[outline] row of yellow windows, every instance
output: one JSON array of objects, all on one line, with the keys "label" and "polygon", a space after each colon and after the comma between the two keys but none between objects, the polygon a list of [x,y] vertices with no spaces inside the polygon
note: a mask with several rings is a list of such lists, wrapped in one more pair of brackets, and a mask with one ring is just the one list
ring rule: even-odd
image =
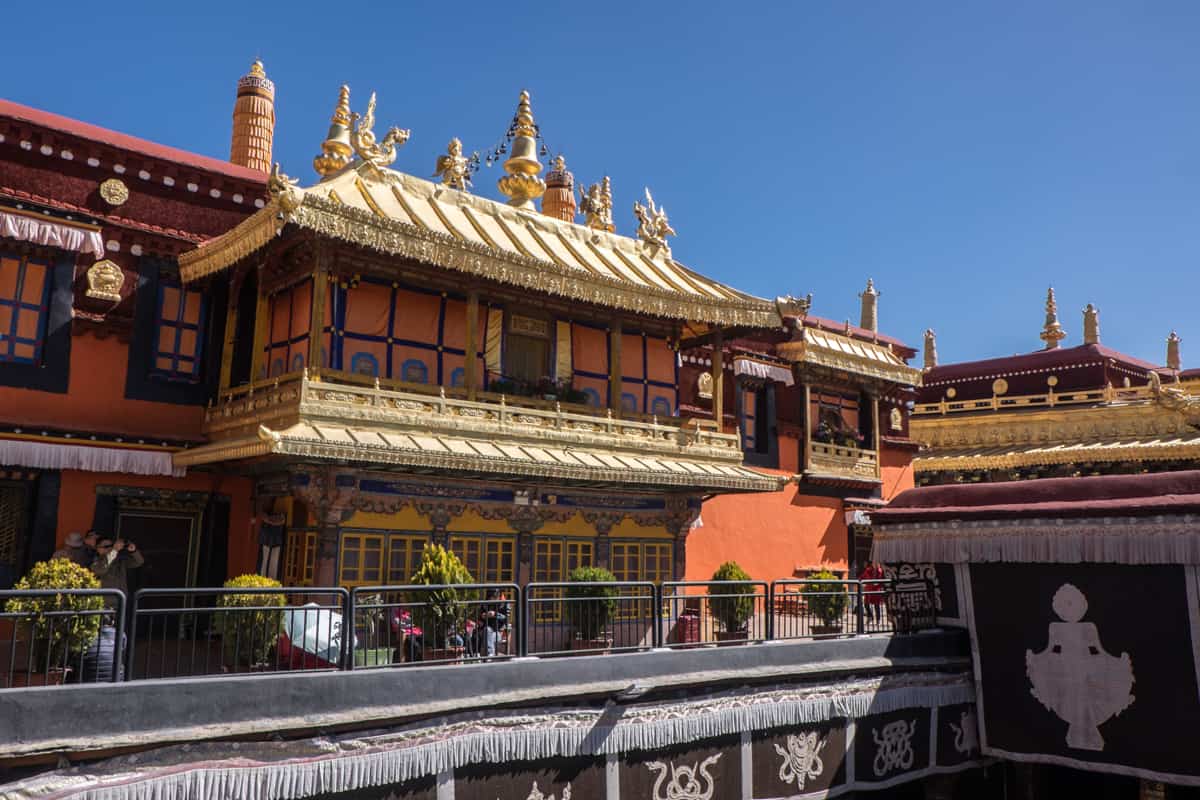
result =
[{"label": "row of yellow windows", "polygon": [[[406,584],[418,567],[429,536],[421,535],[345,532],[341,538],[339,565],[339,583],[344,586]],[[452,535],[448,545],[478,583],[512,583],[516,581],[516,537],[489,535]],[[672,544],[652,542],[614,542],[611,546],[611,570],[618,581],[666,581],[672,578]],[[534,544],[533,582],[564,582],[575,568],[594,566],[594,539],[536,537]],[[312,586],[316,550],[316,534],[312,531],[294,531],[288,536],[284,562],[284,578],[288,586]]]}]

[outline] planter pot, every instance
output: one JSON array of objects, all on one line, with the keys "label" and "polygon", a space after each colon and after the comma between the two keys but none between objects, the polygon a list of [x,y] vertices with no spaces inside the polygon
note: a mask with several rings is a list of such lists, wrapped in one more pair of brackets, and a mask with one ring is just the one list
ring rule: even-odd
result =
[{"label": "planter pot", "polygon": [[842,634],[843,626],[840,624],[821,624],[812,626],[811,631],[815,638],[833,638]]},{"label": "planter pot", "polygon": [[744,630],[738,631],[717,631],[715,635],[717,640],[718,646],[731,646],[745,644],[748,642],[748,631]]},{"label": "planter pot", "polygon": [[13,688],[23,687],[56,686],[63,685],[71,668],[66,666],[65,668],[52,668],[47,672],[41,672],[21,670],[13,670],[9,676],[9,685]]},{"label": "planter pot", "polygon": [[612,638],[602,637],[590,639],[577,638],[571,639],[570,648],[573,651],[592,651],[590,652],[581,652],[580,655],[598,655],[611,653],[613,641]]},{"label": "planter pot", "polygon": [[423,651],[422,661],[442,661],[450,663],[462,663],[465,651],[465,646],[455,646],[447,648],[428,648]]}]

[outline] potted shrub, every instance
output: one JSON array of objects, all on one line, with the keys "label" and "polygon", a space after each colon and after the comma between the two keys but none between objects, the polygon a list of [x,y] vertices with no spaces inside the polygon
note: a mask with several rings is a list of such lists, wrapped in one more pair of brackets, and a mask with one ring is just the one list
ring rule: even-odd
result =
[{"label": "potted shrub", "polygon": [[[18,597],[10,599],[4,606],[7,613],[25,615],[15,621],[19,630],[25,628],[30,631],[31,659],[25,662],[34,665],[29,674],[12,674],[12,685],[46,685],[61,684],[69,671],[72,657],[89,648],[98,638],[103,614],[93,613],[59,617],[59,612],[98,612],[106,607],[102,596],[47,595],[40,597]],[[14,584],[14,590],[101,589],[100,582],[90,570],[64,558],[35,563],[29,573]],[[33,674],[42,674],[40,679],[33,678]]]},{"label": "potted shrub", "polygon": [[[230,609],[214,611],[213,628],[222,636],[222,650],[226,667],[234,669],[243,667],[260,671],[268,664],[272,653],[277,645],[283,622],[283,610],[274,610],[287,604],[284,595],[275,593],[220,594],[216,605],[218,609]],[[255,574],[245,574],[226,581],[222,587],[226,589],[247,589],[283,588],[281,583],[273,579]]]},{"label": "potted shrub", "polygon": [[745,642],[748,638],[747,624],[754,610],[754,585],[750,582],[751,578],[736,562],[728,561],[719,566],[712,576],[711,581],[707,588],[709,611],[719,624],[720,629],[715,633],[719,643],[734,643]]},{"label": "potted shrub", "polygon": [[571,585],[566,590],[565,614],[567,622],[575,628],[575,635],[571,641],[571,649],[607,652],[611,650],[613,640],[606,627],[616,611],[618,589],[615,585],[616,577],[609,570],[599,567],[578,567],[569,574],[568,581]]},{"label": "potted shrub", "polygon": [[467,613],[466,603],[473,598],[473,591],[451,588],[456,585],[474,583],[473,577],[453,552],[439,545],[431,544],[423,549],[420,565],[412,577],[410,584],[444,588],[409,591],[405,599],[413,606],[412,620],[422,629],[423,660],[461,660],[465,651],[465,620]]},{"label": "potted shrub", "polygon": [[[811,629],[814,636],[836,635],[842,631],[843,615],[847,602],[844,584],[811,582],[803,585],[800,590],[805,596],[806,605],[810,614],[822,622],[818,625],[814,624]],[[821,570],[807,576],[814,581],[835,581],[839,578],[829,570]]]}]

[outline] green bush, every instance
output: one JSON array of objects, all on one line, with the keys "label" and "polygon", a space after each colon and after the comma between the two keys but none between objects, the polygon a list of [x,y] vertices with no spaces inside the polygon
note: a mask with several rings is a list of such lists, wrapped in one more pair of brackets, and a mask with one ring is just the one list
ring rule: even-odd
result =
[{"label": "green bush", "polygon": [[[840,623],[847,603],[844,584],[804,583],[800,591],[805,594],[808,610],[826,625],[830,626]],[[838,580],[838,576],[828,570],[822,570],[807,576],[814,580]]]},{"label": "green bush", "polygon": [[[250,666],[267,662],[277,643],[283,620],[283,613],[265,607],[282,607],[287,603],[283,594],[222,594],[217,601],[218,608],[259,608],[265,610],[245,611],[220,611],[214,613],[214,627],[222,636],[226,663],[236,666]],[[246,574],[226,581],[222,586],[227,589],[254,588],[282,588],[277,580],[253,574]]]},{"label": "green bush", "polygon": [[567,588],[566,618],[569,624],[573,625],[583,640],[595,640],[604,636],[609,622],[616,611],[618,590],[615,584],[616,576],[608,570],[600,567],[578,567],[568,575],[568,582],[572,584],[602,583],[615,585],[603,586],[574,585]]},{"label": "green bush", "polygon": [[[707,590],[709,597],[709,609],[712,616],[720,622],[724,630],[730,632],[744,630],[754,610],[754,586],[749,575],[735,562],[729,561],[719,566],[712,576]],[[716,583],[730,580],[735,583]]]},{"label": "green bush", "polygon": [[[440,647],[443,643],[433,640],[456,631],[465,620],[467,610],[466,603],[478,598],[478,591],[445,588],[441,589],[414,590],[407,593],[406,602],[414,604],[413,617],[414,623],[422,627],[430,637],[426,642],[427,646]],[[471,574],[453,552],[439,545],[430,544],[424,547],[420,564],[409,583],[416,585],[439,586],[453,586],[459,584],[472,584],[474,580]]]},{"label": "green bush", "polygon": [[[5,612],[28,615],[28,623],[32,625],[35,666],[47,664],[56,667],[67,663],[69,654],[78,653],[86,649],[96,640],[101,624],[102,615],[96,613],[68,617],[48,616],[54,612],[96,612],[106,607],[102,596],[76,596],[56,594],[52,596],[11,598],[5,605]],[[12,589],[21,590],[84,589],[101,589],[100,582],[90,570],[64,558],[35,563],[27,575],[16,582]]]}]

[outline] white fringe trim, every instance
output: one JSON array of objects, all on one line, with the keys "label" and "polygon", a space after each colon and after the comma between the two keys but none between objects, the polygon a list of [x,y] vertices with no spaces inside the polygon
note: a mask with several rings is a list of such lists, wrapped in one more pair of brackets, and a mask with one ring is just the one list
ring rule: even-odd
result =
[{"label": "white fringe trim", "polygon": [[730,734],[886,713],[905,708],[938,706],[974,702],[974,691],[969,674],[924,673],[849,681],[820,687],[795,687],[718,693],[688,701],[622,706],[610,703],[602,708],[469,713],[388,731],[288,742],[243,743],[221,742],[174,746],[35,777],[2,788],[4,797],[20,800],[73,797],[91,800],[181,800],[228,797],[244,800],[282,800],[396,784],[474,764],[537,760],[657,749]]},{"label": "white fringe trim", "polygon": [[172,453],[165,452],[91,446],[9,440],[0,440],[0,464],[47,470],[75,470],[161,476],[184,477],[187,468],[176,468],[172,461]]},{"label": "white fringe trim", "polygon": [[1058,519],[957,520],[878,525],[875,529],[872,559],[885,563],[908,562],[958,563],[999,562],[1041,563],[1196,564],[1200,564],[1200,515],[1187,515]]}]

